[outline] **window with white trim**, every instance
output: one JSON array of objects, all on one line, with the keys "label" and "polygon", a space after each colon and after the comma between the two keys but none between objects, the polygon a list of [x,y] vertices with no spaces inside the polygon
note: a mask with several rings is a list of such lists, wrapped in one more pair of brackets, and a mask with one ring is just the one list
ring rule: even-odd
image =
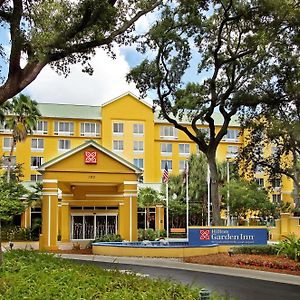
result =
[{"label": "window with white trim", "polygon": [[31,159],[31,169],[36,169],[42,165],[43,161],[43,157],[39,156],[32,156]]},{"label": "window with white trim", "polygon": [[133,133],[136,135],[143,135],[144,133],[144,125],[142,124],[133,124]]},{"label": "window with white trim", "polygon": [[54,134],[57,135],[74,135],[74,123],[72,122],[70,122],[56,121],[54,125]]},{"label": "window with white trim", "polygon": [[187,160],[179,160],[179,171],[181,172],[185,170],[186,168]]},{"label": "window with white trim", "polygon": [[37,122],[37,126],[35,132],[34,130],[34,134],[47,134],[48,132],[48,121],[40,120],[38,121]]},{"label": "window with white trim", "polygon": [[96,137],[100,136],[100,124],[91,122],[83,122],[85,123],[81,123],[80,128],[80,135],[83,136],[87,136]]},{"label": "window with white trim", "polygon": [[13,138],[11,137],[4,137],[3,140],[3,149],[4,151],[11,150],[11,147],[13,142]]},{"label": "window with white trim", "polygon": [[275,189],[279,189],[281,186],[281,179],[279,178],[275,178],[277,179],[272,180],[272,187]]},{"label": "window with white trim", "polygon": [[[8,164],[8,162],[9,156],[3,156],[3,167],[6,168],[7,168]],[[12,156],[11,159],[10,167],[11,166],[16,166],[16,156]]]},{"label": "window with white trim", "polygon": [[123,151],[124,149],[124,141],[122,140],[114,140],[113,143],[113,150],[116,151]]},{"label": "window with white trim", "polygon": [[189,155],[190,153],[190,144],[184,143],[186,144],[179,144],[179,154],[182,155]]},{"label": "window with white trim", "polygon": [[160,137],[166,139],[177,139],[178,137],[178,132],[176,128],[172,126],[160,126]]},{"label": "window with white trim", "polygon": [[137,167],[141,169],[144,169],[144,159],[142,158],[134,158],[133,160],[133,164]]},{"label": "window with white trim", "polygon": [[172,155],[172,144],[170,143],[161,143],[160,145],[161,151],[161,155],[168,156],[168,155]]},{"label": "window with white trim", "polygon": [[255,178],[255,180],[258,185],[258,186],[263,187],[264,187],[264,178]]},{"label": "window with white trim", "polygon": [[4,122],[0,123],[0,132],[5,133],[11,133],[11,130],[8,128],[7,127],[6,122],[5,124],[5,120]]},{"label": "window with white trim", "polygon": [[134,152],[143,152],[144,150],[144,142],[142,141],[134,141],[134,143],[133,148]]},{"label": "window with white trim", "polygon": [[234,146],[230,145],[227,148],[227,157],[229,158],[233,158],[237,156],[238,154],[238,146]]},{"label": "window with white trim", "polygon": [[31,174],[30,180],[33,181],[37,182],[41,182],[42,180],[42,175],[38,174]]},{"label": "window with white trim", "polygon": [[272,202],[275,203],[279,204],[281,201],[281,194],[272,194]]},{"label": "window with white trim", "polygon": [[227,129],[227,133],[223,138],[223,140],[233,141],[238,142],[239,132],[239,130],[233,129]]},{"label": "window with white trim", "polygon": [[167,163],[168,171],[172,171],[172,160],[161,160],[161,170],[164,170]]},{"label": "window with white trim", "polygon": [[119,123],[115,122],[117,123],[113,123],[113,134],[120,135],[122,135],[124,132],[124,125],[123,123]]},{"label": "window with white trim", "polygon": [[58,150],[62,151],[69,150],[71,147],[71,141],[67,139],[62,139],[58,140]]},{"label": "window with white trim", "polygon": [[38,138],[32,138],[31,143],[31,150],[34,151],[43,151],[44,149],[44,139]]}]

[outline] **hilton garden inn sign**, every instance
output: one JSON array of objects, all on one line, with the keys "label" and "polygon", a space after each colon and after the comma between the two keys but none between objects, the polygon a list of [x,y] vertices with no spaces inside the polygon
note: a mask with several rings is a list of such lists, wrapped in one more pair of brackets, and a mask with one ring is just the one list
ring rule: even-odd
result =
[{"label": "hilton garden inn sign", "polygon": [[248,245],[258,245],[267,244],[268,236],[268,232],[266,227],[225,227],[222,226],[218,227],[189,227],[189,246],[210,245]]}]

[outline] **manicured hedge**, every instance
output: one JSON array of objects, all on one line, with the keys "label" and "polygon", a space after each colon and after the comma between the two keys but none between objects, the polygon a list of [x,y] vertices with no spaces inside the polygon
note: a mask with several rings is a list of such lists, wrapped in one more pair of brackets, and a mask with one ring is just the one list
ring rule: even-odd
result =
[{"label": "manicured hedge", "polygon": [[276,255],[277,253],[277,249],[275,246],[271,245],[261,245],[259,246],[245,246],[235,247],[231,249],[232,253],[235,254],[255,254],[272,255]]},{"label": "manicured hedge", "polygon": [[[29,299],[33,300],[38,299],[99,299],[103,300],[124,299],[128,300],[133,299],[199,299],[199,289],[192,288],[186,285],[181,285],[166,281],[154,280],[134,274],[127,274],[123,272],[115,271],[105,271],[98,267],[90,265],[82,265],[58,258],[48,254],[43,254],[31,251],[26,251],[14,250],[5,253],[5,259],[3,267],[0,270],[0,299]],[[212,299],[221,299],[216,295]]]}]

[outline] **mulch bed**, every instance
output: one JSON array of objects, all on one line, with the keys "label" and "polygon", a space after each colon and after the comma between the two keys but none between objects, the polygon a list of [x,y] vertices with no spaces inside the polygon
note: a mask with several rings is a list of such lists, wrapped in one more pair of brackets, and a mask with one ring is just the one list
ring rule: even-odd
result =
[{"label": "mulch bed", "polygon": [[285,257],[268,255],[257,255],[237,254],[230,256],[224,253],[216,254],[198,256],[185,258],[184,261],[189,263],[193,263],[209,265],[216,265],[230,267],[244,268],[272,272],[282,273],[300,276],[300,263],[298,263]]}]

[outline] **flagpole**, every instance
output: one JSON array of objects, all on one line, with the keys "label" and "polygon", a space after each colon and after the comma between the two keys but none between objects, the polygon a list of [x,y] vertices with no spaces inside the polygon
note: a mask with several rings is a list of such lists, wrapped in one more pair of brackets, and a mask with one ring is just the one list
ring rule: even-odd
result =
[{"label": "flagpole", "polygon": [[209,226],[211,225],[210,218],[211,213],[210,209],[211,205],[210,206],[211,202],[210,204],[211,201],[210,196],[210,172],[209,165],[208,163],[207,176],[207,180],[208,190],[207,199],[208,199],[207,203],[208,207],[207,206],[208,216],[207,225]]},{"label": "flagpole", "polygon": [[186,231],[187,241],[189,238],[189,183],[188,178],[189,174],[189,168],[188,161],[186,161],[186,208]]},{"label": "flagpole", "polygon": [[167,239],[169,239],[169,205],[168,201],[169,203],[168,198],[168,180],[166,183],[166,232],[167,230],[166,235]]}]

